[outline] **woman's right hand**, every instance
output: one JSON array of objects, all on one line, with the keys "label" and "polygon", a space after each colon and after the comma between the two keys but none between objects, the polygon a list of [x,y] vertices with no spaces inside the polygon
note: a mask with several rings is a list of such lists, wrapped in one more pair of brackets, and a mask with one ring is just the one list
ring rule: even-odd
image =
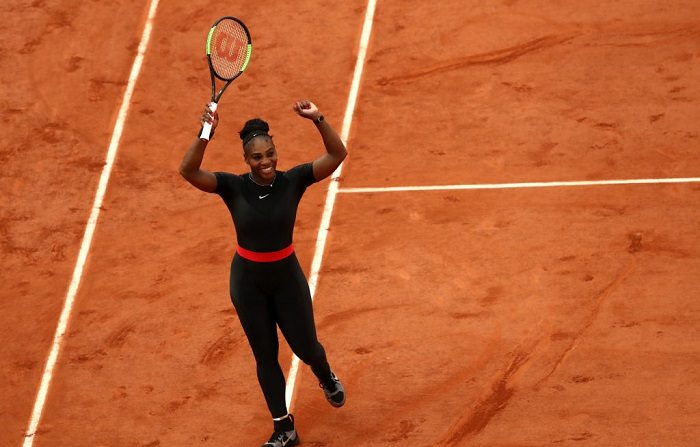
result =
[{"label": "woman's right hand", "polygon": [[215,131],[219,121],[218,112],[212,112],[212,111],[208,104],[207,104],[201,117],[200,118],[200,124],[203,125],[207,122],[212,124],[212,128],[211,133]]}]

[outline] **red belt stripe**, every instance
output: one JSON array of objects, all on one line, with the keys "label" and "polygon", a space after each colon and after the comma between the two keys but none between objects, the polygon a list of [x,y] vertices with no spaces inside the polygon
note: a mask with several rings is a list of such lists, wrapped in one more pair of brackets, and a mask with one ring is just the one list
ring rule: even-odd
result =
[{"label": "red belt stripe", "polygon": [[283,249],[277,251],[271,252],[256,252],[245,249],[239,246],[237,246],[236,250],[239,255],[244,258],[251,261],[258,262],[273,262],[281,260],[289,256],[294,252],[294,248],[292,243],[289,246]]}]

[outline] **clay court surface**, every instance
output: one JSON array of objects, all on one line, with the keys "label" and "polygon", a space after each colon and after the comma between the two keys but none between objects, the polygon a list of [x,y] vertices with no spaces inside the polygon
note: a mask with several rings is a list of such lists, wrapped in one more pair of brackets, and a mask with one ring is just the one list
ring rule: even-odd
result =
[{"label": "clay court surface", "polygon": [[[362,192],[348,188],[700,177],[700,4],[696,1],[419,1],[378,0],[348,144],[349,153],[339,184],[315,299],[318,334],[348,392],[348,404],[338,411],[328,406],[309,368],[301,367],[292,405],[303,446],[695,446],[700,438],[700,182],[455,190]],[[258,446],[268,438],[271,423],[255,377],[254,361],[228,296],[228,269],[236,242],[229,214],[219,197],[194,190],[176,172],[183,154],[196,132],[209,81],[203,49],[208,27],[221,14],[240,16],[252,30],[254,50],[250,66],[225,95],[220,106],[221,126],[206,152],[205,169],[245,172],[237,132],[246,119],[260,115],[271,123],[283,170],[314,158],[324,151],[314,127],[291,112],[292,101],[311,97],[339,132],[343,120],[367,6],[366,1],[240,1],[164,0],[159,4],[97,226],[36,434],[29,434],[34,446]],[[110,2],[9,0],[0,7],[1,122],[0,173],[0,336],[0,446],[22,446],[90,211],[149,8],[148,0]],[[309,272],[329,180],[310,188],[300,206],[295,236],[298,257]],[[292,358],[285,344],[279,360],[286,372]]]}]

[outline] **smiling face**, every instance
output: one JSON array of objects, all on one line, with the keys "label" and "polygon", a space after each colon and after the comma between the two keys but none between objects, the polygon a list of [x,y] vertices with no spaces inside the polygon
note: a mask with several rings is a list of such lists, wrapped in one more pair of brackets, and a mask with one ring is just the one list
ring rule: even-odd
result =
[{"label": "smiling face", "polygon": [[274,180],[277,161],[277,153],[274,144],[269,136],[258,136],[249,141],[244,148],[244,160],[250,167],[251,173],[255,181],[261,184],[270,184]]}]

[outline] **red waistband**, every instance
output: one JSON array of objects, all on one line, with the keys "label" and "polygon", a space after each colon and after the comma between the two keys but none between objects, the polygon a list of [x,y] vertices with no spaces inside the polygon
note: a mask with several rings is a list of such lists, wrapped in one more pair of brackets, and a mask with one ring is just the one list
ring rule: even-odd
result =
[{"label": "red waistband", "polygon": [[239,246],[237,246],[236,250],[239,255],[244,258],[251,261],[260,262],[273,262],[281,260],[289,256],[294,252],[294,248],[292,243],[289,246],[283,249],[277,251],[271,252],[256,252],[245,249]]}]

